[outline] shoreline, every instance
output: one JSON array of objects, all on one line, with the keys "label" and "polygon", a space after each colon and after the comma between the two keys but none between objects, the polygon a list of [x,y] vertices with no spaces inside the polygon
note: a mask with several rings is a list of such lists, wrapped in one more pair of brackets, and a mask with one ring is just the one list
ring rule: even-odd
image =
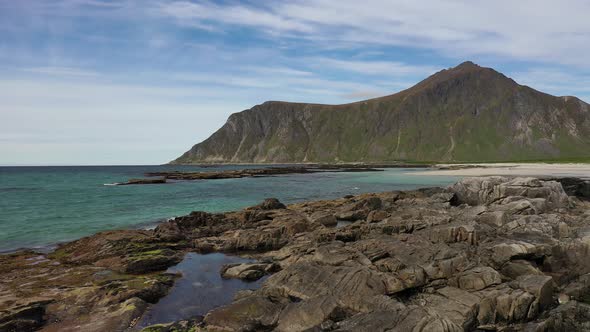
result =
[{"label": "shoreline", "polygon": [[[558,164],[536,163],[479,163],[435,164],[420,168],[431,168],[416,170],[406,174],[414,176],[438,176],[467,177],[500,176],[529,176],[547,179],[552,178],[566,178],[570,177],[590,180],[590,164],[572,163]],[[161,224],[174,219],[179,216],[171,216],[148,221],[144,221],[124,227],[107,229],[77,238],[59,241],[39,246],[11,248],[0,250],[0,255],[6,255],[24,251],[29,251],[41,254],[47,254],[64,244],[76,241],[82,238],[93,236],[102,232],[126,230],[152,230]],[[174,172],[160,172],[168,174],[188,175],[206,173],[202,172],[172,171]],[[369,165],[365,163],[356,163],[357,167],[364,172],[372,172],[380,170],[367,169]],[[351,164],[340,164],[335,172],[346,172]],[[564,169],[578,170],[578,172],[564,173],[555,173]],[[71,167],[69,166],[37,166],[41,167]],[[308,165],[322,165],[315,163],[300,163]],[[400,168],[414,168],[403,164]],[[218,211],[217,213],[228,213],[232,211]],[[271,165],[278,165],[287,166],[287,164],[267,164]],[[13,167],[32,167],[30,166],[9,166]],[[313,174],[315,171],[300,174]],[[260,164],[242,164],[246,165],[262,165]],[[530,173],[530,169],[538,171]],[[223,164],[227,165],[240,165],[238,164]],[[554,173],[547,172],[554,169]],[[119,166],[130,166],[128,165],[114,165]],[[390,168],[398,168],[398,166],[394,166]],[[323,170],[330,168],[319,168]],[[222,173],[227,171],[219,171]]]},{"label": "shoreline", "polygon": [[468,164],[440,164],[434,165],[433,169],[411,173],[417,175],[452,176],[472,177],[483,176],[526,176],[546,178],[557,177],[575,177],[585,179],[590,179],[590,164],[576,163],[470,163]]},{"label": "shoreline", "polygon": [[[474,328],[480,325],[528,324],[528,318],[513,316],[491,321],[480,315],[477,322],[463,307],[466,298],[475,306],[492,301],[508,300],[522,312],[540,320],[544,311],[569,310],[553,301],[558,294],[552,285],[575,288],[576,277],[590,272],[590,266],[583,255],[562,255],[562,250],[580,252],[587,250],[584,231],[590,203],[568,197],[559,183],[524,178],[514,179],[465,179],[450,187],[349,195],[335,199],[307,201],[286,206],[275,199],[268,199],[258,205],[232,212],[216,213],[196,212],[161,223],[153,230],[123,230],[107,231],[63,244],[47,255],[19,252],[0,256],[0,263],[7,267],[0,272],[0,282],[5,292],[0,295],[0,321],[4,324],[26,324],[56,329],[82,328],[88,331],[123,331],[133,327],[151,305],[167,295],[177,277],[164,272],[182,261],[186,253],[221,253],[256,259],[254,263],[225,266],[221,272],[223,277],[250,280],[267,276],[261,288],[240,293],[232,302],[213,309],[205,317],[174,324],[232,331],[251,323],[268,329],[301,326],[301,330],[328,323],[336,329],[378,322],[407,327],[420,326],[420,320],[399,322],[396,317],[425,317],[434,322],[440,317],[453,326]],[[331,321],[333,311],[341,314],[338,321]],[[579,295],[567,293],[572,305]],[[487,190],[482,186],[496,185],[500,190]],[[347,225],[338,227],[338,221],[348,221]],[[545,265],[537,265],[540,254]],[[565,278],[551,279],[561,272]],[[318,311],[317,304],[330,309]],[[519,265],[506,270],[506,264]],[[90,309],[83,317],[77,313]],[[259,308],[256,313],[249,311],[251,307]],[[468,249],[474,257],[464,255]],[[32,310],[38,315],[30,319]]]}]

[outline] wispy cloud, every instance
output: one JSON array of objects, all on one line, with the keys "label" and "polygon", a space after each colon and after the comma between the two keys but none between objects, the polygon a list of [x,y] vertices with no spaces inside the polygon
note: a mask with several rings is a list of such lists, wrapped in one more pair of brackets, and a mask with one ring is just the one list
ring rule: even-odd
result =
[{"label": "wispy cloud", "polygon": [[304,0],[295,2],[277,2],[270,6],[236,5],[232,3],[221,5],[205,2],[193,3],[184,0],[161,4],[161,12],[184,23],[193,22],[222,24],[226,26],[245,26],[276,32],[295,33],[299,36],[322,43],[332,43],[347,42],[352,43],[409,46],[435,50],[448,55],[469,56],[480,54],[492,54],[520,59],[538,59],[582,66],[589,66],[585,54],[589,50],[590,23],[586,15],[590,10],[590,3],[584,0],[566,0],[558,2],[547,0],[525,0],[516,2],[505,0],[487,2],[464,0],[441,1],[373,0],[362,1],[346,0],[337,1],[321,0]]},{"label": "wispy cloud", "polygon": [[197,28],[207,22],[217,22],[230,25],[247,26],[267,29],[274,32],[283,31],[312,32],[313,29],[308,25],[298,20],[290,19],[272,12],[267,9],[257,8],[241,5],[217,5],[210,2],[197,3],[186,1],[178,1],[170,3],[161,4],[161,13],[178,20],[179,24],[190,25],[197,21]]},{"label": "wispy cloud", "polygon": [[100,74],[94,71],[81,69],[77,68],[63,67],[36,67],[34,68],[23,68],[22,71],[31,73],[48,75],[57,76],[70,76],[91,77],[96,77],[100,75]]},{"label": "wispy cloud", "polygon": [[313,58],[307,59],[308,62],[317,66],[325,66],[341,70],[374,75],[390,75],[393,77],[407,75],[429,75],[441,69],[434,66],[426,65],[422,66],[409,64],[397,61],[393,61],[349,60],[345,60],[323,57],[317,57]]}]

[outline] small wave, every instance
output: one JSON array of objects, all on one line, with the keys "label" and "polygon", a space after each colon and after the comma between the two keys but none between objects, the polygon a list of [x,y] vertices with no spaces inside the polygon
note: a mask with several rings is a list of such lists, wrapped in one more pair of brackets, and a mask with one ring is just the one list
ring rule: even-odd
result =
[{"label": "small wave", "polygon": [[159,224],[171,221],[175,219],[177,217],[171,217],[169,218],[164,218],[138,224],[133,227],[133,228],[137,229],[146,230],[152,230],[156,228]]},{"label": "small wave", "polygon": [[121,184],[122,183],[115,182],[117,183],[108,183],[102,184],[105,186],[117,186]]}]

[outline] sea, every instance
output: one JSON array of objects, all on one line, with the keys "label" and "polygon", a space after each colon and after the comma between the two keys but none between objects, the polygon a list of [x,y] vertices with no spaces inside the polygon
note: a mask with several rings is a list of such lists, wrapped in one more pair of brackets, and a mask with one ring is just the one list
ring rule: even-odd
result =
[{"label": "sea", "polygon": [[[219,212],[236,210],[260,203],[264,198],[274,197],[285,203],[337,198],[349,194],[414,189],[422,187],[445,186],[457,181],[458,177],[418,175],[425,169],[413,168],[393,168],[378,172],[323,173],[282,175],[269,177],[170,182],[165,184],[114,186],[109,184],[123,182],[131,178],[142,178],[146,172],[171,171],[204,171],[238,169],[246,166],[227,166],[211,167],[165,165],[161,166],[58,166],[36,167],[0,167],[0,252],[8,252],[23,248],[50,250],[57,244],[73,240],[105,230],[155,227],[157,223],[195,211]],[[247,166],[249,168],[263,166]]]}]

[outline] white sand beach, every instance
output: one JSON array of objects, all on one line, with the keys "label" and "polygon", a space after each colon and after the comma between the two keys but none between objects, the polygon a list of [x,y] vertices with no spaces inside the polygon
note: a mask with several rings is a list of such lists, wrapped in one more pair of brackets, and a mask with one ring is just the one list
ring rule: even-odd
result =
[{"label": "white sand beach", "polygon": [[483,163],[479,164],[438,164],[435,168],[421,172],[416,172],[411,174],[435,175],[448,176],[490,176],[494,175],[507,176],[522,176],[545,177],[563,177],[568,176],[586,178],[590,178],[590,164],[558,164],[536,163]]}]

